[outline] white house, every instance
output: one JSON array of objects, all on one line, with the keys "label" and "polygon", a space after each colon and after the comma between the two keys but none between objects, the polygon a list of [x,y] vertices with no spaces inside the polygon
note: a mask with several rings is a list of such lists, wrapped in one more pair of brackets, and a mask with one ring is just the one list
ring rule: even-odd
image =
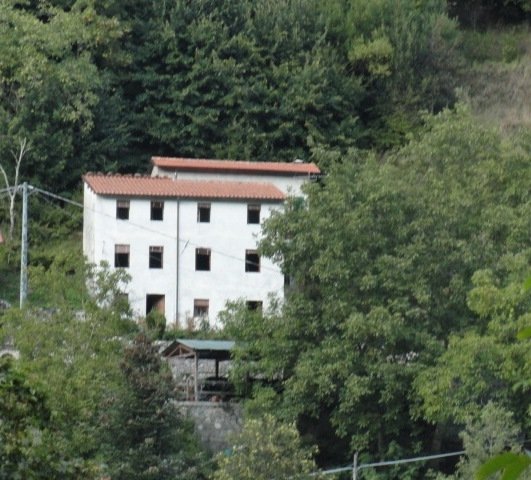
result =
[{"label": "white house", "polygon": [[302,184],[320,171],[314,164],[294,163],[262,163],[153,157],[153,176],[88,174],[84,175],[84,252],[89,262],[107,261],[111,267],[127,269],[132,278],[126,293],[135,315],[142,316],[155,308],[164,314],[168,323],[184,325],[201,317],[208,317],[211,324],[216,324],[218,313],[224,309],[227,301],[242,299],[252,308],[266,308],[270,293],[282,299],[284,291],[284,278],[278,266],[259,256],[256,250],[263,220],[269,216],[272,210],[280,208],[288,193],[299,195]]}]

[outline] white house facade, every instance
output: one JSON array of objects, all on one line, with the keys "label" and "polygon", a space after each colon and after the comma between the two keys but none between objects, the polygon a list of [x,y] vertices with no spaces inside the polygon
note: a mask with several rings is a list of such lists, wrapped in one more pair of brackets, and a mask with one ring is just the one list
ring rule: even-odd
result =
[{"label": "white house facade", "polygon": [[[267,174],[249,175],[235,172],[231,161],[225,173],[218,168],[221,161],[189,160],[194,166],[194,172],[156,171],[152,176],[88,174],[84,175],[84,253],[88,261],[97,264],[105,260],[112,268],[124,268],[132,278],[126,289],[130,305],[137,316],[143,316],[153,309],[163,312],[168,324],[191,325],[207,318],[212,325],[216,325],[219,312],[225,308],[227,300],[244,300],[250,308],[267,308],[271,293],[282,300],[284,293],[284,278],[278,266],[258,255],[257,248],[262,222],[276,209],[280,209],[288,191],[300,193],[300,186],[309,176],[301,173],[301,164],[275,164]],[[275,176],[275,169],[283,169],[285,165],[295,165],[297,181],[288,186],[284,170],[277,183],[264,180]],[[206,173],[202,178],[197,163],[202,161]],[[317,168],[312,164],[304,164],[307,171],[315,172]],[[212,162],[216,162],[217,173],[211,173]]]}]

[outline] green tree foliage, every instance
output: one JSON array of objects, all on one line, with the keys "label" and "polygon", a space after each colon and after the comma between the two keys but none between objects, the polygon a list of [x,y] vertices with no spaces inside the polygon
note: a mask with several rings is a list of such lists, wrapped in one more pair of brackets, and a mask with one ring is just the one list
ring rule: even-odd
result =
[{"label": "green tree foliage", "polygon": [[438,358],[435,366],[426,370],[417,380],[418,389],[424,400],[423,407],[427,418],[462,423],[469,415],[477,416],[483,405],[489,401],[494,401],[513,413],[516,421],[524,429],[529,429],[529,394],[531,387],[531,380],[528,373],[531,368],[531,354],[528,343],[517,340],[517,333],[531,322],[531,292],[523,286],[522,272],[513,272],[529,266],[529,257],[505,258],[506,271],[499,276],[509,275],[510,280],[505,285],[490,271],[477,271],[473,278],[474,286],[468,297],[468,305],[483,321],[465,333],[452,335],[446,351]]},{"label": "green tree foliage", "polygon": [[459,41],[459,33],[455,22],[449,19],[447,12],[447,3],[443,0],[376,0],[368,2],[363,0],[334,0],[323,4],[323,8],[330,20],[330,37],[335,38],[339,49],[344,51],[350,72],[361,79],[366,90],[361,111],[361,120],[364,126],[365,145],[375,145],[383,149],[403,142],[406,133],[419,127],[421,122],[419,111],[437,112],[453,103],[456,84],[456,76],[461,64],[457,48]]},{"label": "green tree foliage", "polygon": [[99,303],[87,292],[81,297],[83,308],[79,309],[79,296],[64,291],[72,288],[73,278],[64,273],[59,274],[60,266],[54,265],[46,272],[39,272],[44,284],[37,284],[38,289],[46,287],[53,307],[45,308],[31,307],[25,310],[8,310],[2,318],[2,336],[12,337],[20,354],[19,362],[29,382],[45,394],[56,433],[54,444],[64,457],[73,459],[96,458],[101,447],[100,418],[105,401],[109,396],[117,395],[125,388],[119,368],[122,343],[136,327],[125,315],[124,306],[110,300],[116,297],[109,285],[119,285],[121,273],[99,270],[94,276],[94,294]]},{"label": "green tree foliage", "polygon": [[514,420],[513,414],[489,401],[475,419],[468,418],[465,430],[459,435],[462,439],[465,455],[458,464],[457,473],[458,478],[467,479],[472,479],[481,465],[491,457],[505,451],[509,448],[515,453],[520,452],[519,442],[521,434],[521,430]]},{"label": "green tree foliage", "polygon": [[50,413],[45,404],[43,395],[31,388],[22,374],[16,370],[12,362],[8,359],[2,358],[0,362],[0,479],[29,478],[56,478],[56,473],[48,455],[45,442],[49,441],[44,432],[49,422]]},{"label": "green tree foliage", "polygon": [[67,11],[44,2],[31,3],[3,0],[0,4],[0,125],[0,156],[5,159],[20,139],[27,138],[32,147],[21,167],[22,178],[60,191],[79,182],[80,175],[89,168],[110,167],[106,163],[124,139],[121,129],[124,119],[117,119],[121,107],[116,104],[116,96],[109,91],[108,79],[99,69],[113,61],[113,48],[122,31],[116,21],[98,16],[90,2],[79,2]]},{"label": "green tree foliage", "polygon": [[232,446],[229,452],[218,455],[218,467],[213,476],[213,480],[256,480],[285,479],[289,478],[299,480],[315,478],[322,478],[309,475],[316,469],[312,456],[312,449],[303,447],[296,426],[292,424],[281,423],[271,415],[268,414],[259,419],[246,419],[242,432],[234,437]]},{"label": "green tree foliage", "polygon": [[31,386],[25,375],[12,359],[3,357],[0,361],[0,480],[39,479],[45,480],[94,479],[98,469],[83,459],[61,450],[56,442],[60,438],[52,411],[48,407],[45,395]]},{"label": "green tree foliage", "polygon": [[502,23],[512,25],[510,24],[524,23],[531,18],[531,1],[527,0],[452,0],[448,2],[451,15],[456,16],[459,20],[460,24],[466,28],[479,29],[485,29],[493,25]]},{"label": "green tree foliage", "polygon": [[380,0],[373,2],[335,0],[331,2],[276,0],[185,1],[137,0],[126,4],[115,0],[54,0],[44,2],[6,0],[1,3],[0,66],[2,89],[0,96],[0,155],[4,156],[20,138],[27,138],[33,147],[22,170],[23,177],[57,190],[72,188],[84,171],[98,169],[144,170],[147,157],[154,154],[288,160],[307,157],[313,144],[326,145],[343,151],[354,145],[387,147],[402,142],[405,133],[420,123],[418,109],[435,111],[453,101],[456,33],[455,24],[447,18],[443,0],[417,1]]},{"label": "green tree foliage", "polygon": [[[505,258],[503,269],[495,276],[491,270],[477,271],[473,278],[475,286],[468,296],[469,307],[488,322],[487,327],[452,338],[446,352],[438,359],[436,365],[425,372],[418,379],[419,390],[424,399],[424,407],[429,418],[442,417],[459,422],[468,414],[469,428],[462,435],[468,458],[460,464],[458,471],[463,478],[469,478],[477,472],[477,479],[484,479],[501,472],[501,478],[507,480],[519,478],[530,465],[529,455],[519,453],[521,440],[519,432],[529,433],[529,391],[531,387],[531,355],[525,333],[531,320],[531,293],[528,282],[522,282],[529,270],[529,259],[524,256]],[[492,400],[502,405],[508,410],[492,405]],[[477,418],[474,423],[470,428],[470,421]],[[510,446],[512,451],[504,451]]]},{"label": "green tree foliage", "polygon": [[201,456],[189,424],[180,415],[174,402],[174,386],[171,373],[166,365],[161,362],[157,347],[143,334],[139,334],[124,351],[124,357],[120,366],[127,388],[123,395],[112,398],[109,402],[109,412],[104,416],[102,427],[107,435],[104,456],[113,479],[155,480],[172,479],[202,479]]},{"label": "green tree foliage", "polygon": [[[30,307],[24,310],[9,310],[2,317],[1,338],[12,337],[20,353],[20,366],[31,385],[36,385],[46,396],[46,416],[42,434],[32,428],[39,427],[41,396],[28,389],[28,399],[15,397],[13,392],[0,390],[0,406],[11,409],[9,418],[20,422],[20,437],[14,436],[10,448],[18,459],[27,454],[30,469],[40,462],[49,462],[48,468],[43,468],[42,476],[2,477],[7,478],[98,478],[110,473],[113,478],[162,479],[166,478],[201,479],[204,461],[191,430],[191,425],[180,417],[172,400],[173,386],[171,374],[158,355],[158,349],[143,334],[131,341],[138,328],[130,319],[130,311],[121,294],[128,278],[122,270],[111,270],[106,266],[83,266],[68,256],[59,258],[47,268],[40,267],[32,270],[31,283],[34,290],[30,302],[51,305],[47,308]],[[5,423],[1,419],[0,427],[12,430],[15,424]],[[6,386],[12,388],[17,377],[12,376]],[[31,399],[35,404],[35,412],[31,415],[29,403]],[[22,429],[28,421],[29,434]],[[64,475],[54,475],[54,467]]]},{"label": "green tree foliage", "polygon": [[520,454],[510,452],[506,452],[498,455],[485,462],[478,471],[476,477],[477,480],[486,480],[501,472],[500,480],[516,480],[520,478],[525,478],[525,472],[527,472],[531,466],[531,459],[528,453]]},{"label": "green tree foliage", "polygon": [[[136,140],[132,146],[136,155],[162,153],[194,156],[292,160],[305,154],[311,141],[322,142],[336,146],[347,146],[354,143],[359,135],[356,119],[361,90],[358,80],[345,75],[344,67],[325,39],[326,25],[313,0],[299,2],[262,0],[257,1],[235,0],[220,3],[206,0],[191,3],[179,0],[174,2],[135,2],[132,7],[118,4],[106,9],[130,27],[124,47],[134,59],[127,67],[116,72],[126,94]],[[146,158],[142,158],[135,167],[144,167]]]},{"label": "green tree foliage", "polygon": [[[458,332],[486,321],[470,312],[466,302],[473,272],[483,267],[496,266],[503,255],[520,254],[527,260],[529,253],[529,168],[525,135],[504,142],[497,132],[479,127],[461,106],[456,112],[446,111],[429,121],[423,134],[395,153],[383,159],[357,153],[349,157],[328,157],[318,150],[314,155],[332,166],[327,176],[307,189],[308,201],[291,200],[283,213],[276,214],[265,225],[266,236],[261,245],[262,253],[279,261],[285,273],[293,278],[295,287],[282,312],[282,322],[274,317],[245,325],[236,318],[229,326],[231,334],[251,343],[249,354],[260,359],[251,368],[260,368],[272,382],[282,374],[282,392],[273,403],[282,416],[299,419],[303,430],[314,434],[322,452],[342,438],[353,449],[384,457],[392,453],[393,458],[438,447],[440,431],[425,423],[416,407],[420,400],[412,387],[417,376],[441,354],[451,332]],[[263,335],[278,328],[274,335]]]}]

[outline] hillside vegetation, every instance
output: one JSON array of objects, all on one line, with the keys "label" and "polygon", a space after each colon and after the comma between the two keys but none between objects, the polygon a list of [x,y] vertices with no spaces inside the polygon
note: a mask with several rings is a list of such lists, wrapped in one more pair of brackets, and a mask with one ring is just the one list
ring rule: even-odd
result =
[{"label": "hillside vegetation", "polygon": [[[314,468],[345,465],[357,451],[361,464],[466,449],[466,458],[362,470],[364,480],[468,479],[490,455],[529,448],[531,425],[529,413],[531,354],[528,341],[516,338],[531,324],[531,36],[529,0],[327,0],[130,0],[0,0],[0,163],[6,175],[0,174],[0,226],[6,241],[0,245],[0,296],[14,305],[0,311],[0,340],[13,340],[21,352],[20,361],[0,361],[0,478],[70,479],[137,479],[276,478],[289,471],[291,478],[310,479]],[[317,163],[325,175],[306,188],[307,199],[290,201],[265,224],[260,253],[274,259],[295,282],[284,303],[265,313],[249,312],[237,303],[226,306],[222,331],[200,333],[240,340],[231,379],[246,398],[247,423],[232,455],[212,457],[200,450],[189,425],[168,402],[173,384],[151,341],[194,332],[172,332],[146,321],[135,324],[118,286],[126,273],[83,264],[81,241],[82,216],[80,207],[35,192],[30,195],[30,291],[26,307],[18,309],[20,202],[16,199],[14,237],[9,237],[9,198],[3,189],[15,183],[16,159],[25,138],[30,148],[22,156],[19,181],[80,201],[80,176],[87,171],[146,172],[150,155],[230,158],[256,161],[305,159]],[[261,378],[260,384],[249,385],[248,377]]]}]

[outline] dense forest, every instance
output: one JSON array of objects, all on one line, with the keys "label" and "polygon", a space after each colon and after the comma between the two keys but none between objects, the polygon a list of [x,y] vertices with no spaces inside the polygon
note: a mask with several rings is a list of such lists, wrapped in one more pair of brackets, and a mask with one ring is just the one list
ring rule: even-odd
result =
[{"label": "dense forest", "polygon": [[[484,461],[504,451],[518,459],[531,440],[531,351],[528,338],[531,321],[531,39],[531,1],[527,0],[157,0],[0,0],[0,343],[14,342],[21,355],[17,361],[0,359],[0,479],[309,479],[314,471],[348,464],[356,451],[362,463],[466,450],[464,457],[362,470],[361,479],[471,479]],[[276,260],[293,283],[284,302],[265,312],[250,312],[237,302],[226,307],[222,330],[185,333],[238,340],[231,377],[245,399],[246,421],[232,452],[212,457],[200,447],[187,420],[180,416],[171,402],[172,380],[153,342],[184,333],[165,330],[151,318],[136,325],[117,288],[125,273],[84,264],[81,251],[80,182],[84,171],[145,172],[153,155],[264,161],[314,161],[324,175],[307,186],[305,199],[292,199],[265,224],[260,253]],[[71,203],[33,193],[30,197],[30,293],[25,308],[16,308],[18,288],[20,201],[8,188],[23,181],[75,202]],[[260,385],[248,386],[248,377],[262,378]]]}]

